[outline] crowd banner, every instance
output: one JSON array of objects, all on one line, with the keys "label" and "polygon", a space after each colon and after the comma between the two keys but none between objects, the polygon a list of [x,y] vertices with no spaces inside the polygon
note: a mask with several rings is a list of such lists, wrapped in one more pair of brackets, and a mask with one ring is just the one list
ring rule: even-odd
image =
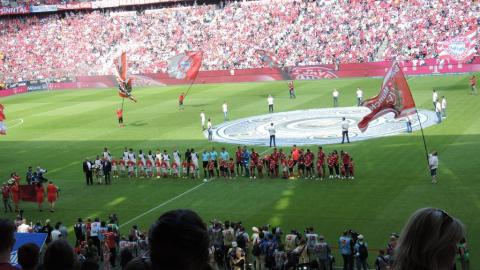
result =
[{"label": "crowd banner", "polygon": [[41,80],[35,80],[27,81],[26,85],[27,87],[27,91],[29,92],[34,91],[47,90],[48,88],[48,81],[43,79]]},{"label": "crowd banner", "polygon": [[16,7],[0,7],[0,16],[5,15],[13,15],[22,14],[26,14],[30,13],[29,7],[27,6],[20,6]]},{"label": "crowd banner", "polygon": [[14,266],[18,267],[18,249],[23,245],[28,243],[32,243],[38,246],[41,251],[45,243],[47,237],[47,233],[15,233],[15,244],[10,255],[10,263]]},{"label": "crowd banner", "polygon": [[52,12],[56,12],[57,10],[57,6],[55,5],[51,5],[33,6],[34,5],[30,6],[30,12],[33,13],[39,13]]},{"label": "crowd banner", "polygon": [[66,10],[77,10],[88,9],[92,9],[92,2],[80,2],[82,3],[77,3],[61,4],[57,4],[56,6],[57,10],[61,11]]}]

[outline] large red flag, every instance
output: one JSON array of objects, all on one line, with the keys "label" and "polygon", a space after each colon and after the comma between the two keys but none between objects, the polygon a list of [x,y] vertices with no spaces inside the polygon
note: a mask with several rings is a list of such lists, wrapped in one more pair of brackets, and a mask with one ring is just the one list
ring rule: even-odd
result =
[{"label": "large red flag", "polygon": [[362,119],[358,124],[358,128],[363,132],[367,129],[370,122],[383,115],[391,112],[395,114],[395,118],[404,117],[416,113],[416,106],[407,82],[401,69],[396,61],[387,73],[384,79],[380,93],[377,96],[362,102],[362,105],[368,108],[372,111]]},{"label": "large red flag", "polygon": [[452,38],[446,41],[440,42],[437,43],[437,52],[440,59],[452,60],[460,62],[464,62],[468,61],[477,54],[476,45],[478,40],[477,27],[466,33],[466,34]]},{"label": "large red flag", "polygon": [[168,65],[167,69],[168,75],[172,78],[181,79],[194,80],[197,76],[200,69],[202,63],[203,53],[202,51],[187,51],[187,52],[176,55],[168,60]]},{"label": "large red flag", "polygon": [[119,79],[124,82],[127,80],[127,56],[125,51],[123,52],[122,52],[118,60],[117,61],[117,68]]}]

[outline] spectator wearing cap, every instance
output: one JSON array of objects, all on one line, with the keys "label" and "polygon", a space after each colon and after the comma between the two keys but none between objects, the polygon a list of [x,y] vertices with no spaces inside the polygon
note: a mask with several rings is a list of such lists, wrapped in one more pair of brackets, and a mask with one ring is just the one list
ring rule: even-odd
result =
[{"label": "spectator wearing cap", "polygon": [[14,234],[16,229],[15,225],[12,221],[5,219],[0,219],[0,240],[1,238],[0,245],[0,270],[18,270],[10,265],[10,258],[12,249],[15,243],[15,238]]},{"label": "spectator wearing cap", "polygon": [[368,256],[368,248],[367,244],[364,240],[364,237],[361,233],[357,238],[357,243],[355,243],[354,248],[355,256],[358,270],[368,270],[367,262]]}]

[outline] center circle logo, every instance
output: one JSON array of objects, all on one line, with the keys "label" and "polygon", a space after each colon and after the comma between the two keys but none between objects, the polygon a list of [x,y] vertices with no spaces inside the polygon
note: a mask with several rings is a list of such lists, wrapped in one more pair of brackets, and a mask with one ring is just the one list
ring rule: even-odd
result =
[{"label": "center circle logo", "polygon": [[[305,145],[320,145],[340,143],[342,135],[341,123],[344,116],[349,123],[349,136],[351,142],[375,138],[402,134],[406,133],[406,118],[395,119],[392,113],[382,116],[371,122],[368,129],[363,133],[357,128],[358,122],[371,111],[365,107],[341,107],[339,108],[327,108],[302,110],[274,113],[249,117],[223,123],[217,126],[213,130],[213,141],[226,143],[248,145],[258,145],[269,146],[269,137],[268,128],[272,122],[276,130],[276,142],[277,146]],[[416,115],[412,115],[412,127],[414,131],[420,129],[420,121],[424,128],[436,124],[436,116],[433,111],[425,110],[418,110],[419,116],[419,120]],[[203,133],[208,138],[208,132]]]}]

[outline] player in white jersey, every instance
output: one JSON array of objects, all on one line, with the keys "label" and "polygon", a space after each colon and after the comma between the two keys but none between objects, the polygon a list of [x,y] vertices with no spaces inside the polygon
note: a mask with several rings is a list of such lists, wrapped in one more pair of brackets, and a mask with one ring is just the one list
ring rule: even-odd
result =
[{"label": "player in white jersey", "polygon": [[177,165],[179,168],[181,165],[181,154],[177,151],[179,150],[175,150],[173,153],[173,157],[174,161]]},{"label": "player in white jersey", "polygon": [[191,149],[191,154],[192,162],[195,168],[195,175],[197,176],[199,175],[199,171],[198,156],[196,152],[195,153],[194,149]]}]

